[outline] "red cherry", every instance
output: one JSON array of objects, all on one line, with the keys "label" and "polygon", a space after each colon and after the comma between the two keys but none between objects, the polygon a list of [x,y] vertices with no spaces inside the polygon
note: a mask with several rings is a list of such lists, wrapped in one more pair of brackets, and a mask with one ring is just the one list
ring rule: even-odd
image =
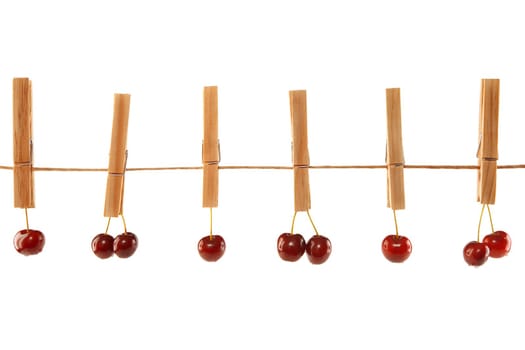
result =
[{"label": "red cherry", "polygon": [[487,244],[490,250],[490,257],[495,258],[500,258],[506,255],[510,252],[511,246],[511,238],[506,232],[502,231],[496,231],[492,233],[485,236],[482,241]]},{"label": "red cherry", "polygon": [[464,248],[463,253],[464,259],[468,265],[475,266],[481,266],[487,261],[490,254],[490,250],[489,246],[485,243],[476,241],[470,241]]},{"label": "red cherry", "polygon": [[138,244],[138,240],[135,234],[129,232],[125,232],[117,236],[116,236],[113,242],[113,249],[115,254],[120,258],[128,258],[134,254],[137,248]]},{"label": "red cherry", "polygon": [[16,233],[14,237],[14,245],[16,250],[20,253],[27,256],[30,255],[34,255],[40,253],[43,249],[45,242],[45,237],[41,231],[29,229],[24,229]]},{"label": "red cherry", "polygon": [[205,260],[210,262],[214,262],[218,260],[222,257],[224,253],[226,248],[225,241],[222,236],[218,235],[207,235],[199,240],[198,245],[198,251],[201,257]]},{"label": "red cherry", "polygon": [[405,261],[410,255],[412,251],[412,246],[411,242],[407,237],[399,235],[387,235],[382,242],[382,251],[385,258],[392,262],[396,263],[400,263]]},{"label": "red cherry", "polygon": [[102,259],[106,259],[112,256],[114,251],[113,250],[114,239],[110,234],[100,233],[93,238],[91,245],[93,253],[98,257]]},{"label": "red cherry", "polygon": [[321,235],[316,234],[310,238],[306,244],[306,251],[309,261],[313,264],[321,264],[325,262],[329,257],[331,253],[332,248],[330,240],[326,237]]},{"label": "red cherry", "polygon": [[303,255],[305,251],[306,245],[304,237],[300,234],[283,233],[278,237],[277,246],[278,254],[283,260],[293,262],[298,260]]}]

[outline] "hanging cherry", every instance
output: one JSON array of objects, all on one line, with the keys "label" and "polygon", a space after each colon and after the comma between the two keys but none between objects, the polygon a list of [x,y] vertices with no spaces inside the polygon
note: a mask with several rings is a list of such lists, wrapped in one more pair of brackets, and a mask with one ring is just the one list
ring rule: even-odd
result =
[{"label": "hanging cherry", "polygon": [[29,228],[29,224],[27,208],[25,208],[26,228],[17,232],[14,237],[13,242],[14,246],[18,253],[28,256],[35,255],[39,253],[43,250],[45,243],[45,236],[41,231],[32,229]]},{"label": "hanging cherry", "polygon": [[102,259],[106,259],[112,256],[114,252],[113,247],[114,238],[110,235],[106,233],[100,233],[93,238],[91,245],[93,253],[98,257]]},{"label": "hanging cherry", "polygon": [[398,230],[397,218],[395,210],[393,210],[394,220],[396,233],[385,237],[382,242],[382,252],[386,259],[394,263],[401,263],[408,259],[411,254],[412,250],[412,244],[410,240],[405,236],[399,235]]},{"label": "hanging cherry", "polygon": [[199,240],[197,247],[199,254],[205,261],[211,262],[215,262],[221,258],[225,254],[226,245],[225,241],[223,237],[219,235],[213,234],[213,211],[211,206],[209,213],[210,229],[210,233]]},{"label": "hanging cherry", "polygon": [[278,237],[277,244],[277,250],[279,255],[283,260],[287,261],[294,262],[300,259],[303,255],[305,253],[306,245],[304,237],[300,234],[296,233],[283,233]]},{"label": "hanging cherry", "polygon": [[512,243],[511,239],[509,234],[503,231],[496,231],[492,233],[487,235],[482,239],[483,243],[487,244],[490,249],[490,257],[495,258],[500,258],[506,256],[510,251]]}]

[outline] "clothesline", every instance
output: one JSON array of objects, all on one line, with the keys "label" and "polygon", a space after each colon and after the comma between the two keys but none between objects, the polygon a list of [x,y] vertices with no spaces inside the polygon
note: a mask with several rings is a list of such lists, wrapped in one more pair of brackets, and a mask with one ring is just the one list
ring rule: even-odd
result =
[{"label": "clothesline", "polygon": [[[292,170],[294,166],[255,165],[253,166],[243,165],[225,165],[218,168],[222,170]],[[479,169],[479,165],[404,165],[404,169],[426,169],[437,170],[441,169],[450,170],[466,170]],[[33,171],[62,172],[104,172],[108,170],[107,168],[82,168],[60,167],[45,167],[34,166]],[[304,167],[311,169],[386,169],[386,165],[312,165]],[[155,171],[202,170],[202,166],[168,166],[166,167],[134,167],[126,168],[126,171]],[[497,169],[525,169],[525,164],[511,164],[509,165],[498,165]],[[0,170],[12,170],[14,166],[8,166],[0,165]]]}]

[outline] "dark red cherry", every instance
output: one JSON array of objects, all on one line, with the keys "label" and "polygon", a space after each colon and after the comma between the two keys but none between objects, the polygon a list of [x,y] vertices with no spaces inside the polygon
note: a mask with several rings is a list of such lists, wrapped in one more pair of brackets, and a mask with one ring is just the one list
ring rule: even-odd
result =
[{"label": "dark red cherry", "polygon": [[121,258],[128,258],[134,254],[137,248],[138,244],[138,240],[135,234],[129,232],[125,232],[117,236],[116,236],[113,242],[113,250],[116,255]]},{"label": "dark red cherry", "polygon": [[330,240],[326,237],[321,235],[316,234],[310,238],[306,244],[306,253],[309,260],[312,264],[321,264],[325,262],[329,257],[331,253],[332,248]]},{"label": "dark red cherry", "polygon": [[387,235],[382,242],[382,251],[385,258],[392,262],[396,263],[400,263],[405,261],[410,255],[412,251],[412,246],[411,242],[407,237],[399,235]]},{"label": "dark red cherry", "polygon": [[45,237],[41,231],[30,229],[25,229],[19,231],[15,234],[13,242],[16,250],[20,253],[27,256],[32,255],[38,254],[42,251],[45,244]]},{"label": "dark red cherry", "polygon": [[104,233],[100,233],[93,238],[91,245],[93,253],[98,257],[102,259],[106,259],[112,256],[114,252],[113,249],[114,239],[111,235]]},{"label": "dark red cherry", "polygon": [[220,259],[223,255],[225,251],[226,246],[225,241],[222,236],[218,235],[207,235],[199,240],[198,245],[198,251],[201,257],[205,260],[210,262],[214,262]]},{"label": "dark red cherry", "polygon": [[278,238],[277,245],[277,250],[279,255],[283,260],[293,262],[299,260],[305,251],[306,245],[304,238],[301,234],[282,233]]},{"label": "dark red cherry", "polygon": [[480,266],[484,264],[488,259],[490,252],[489,246],[485,243],[476,241],[470,241],[464,248],[463,253],[464,259],[468,265],[475,266]]},{"label": "dark red cherry", "polygon": [[495,258],[500,258],[506,256],[510,252],[511,246],[511,238],[506,232],[502,231],[496,231],[492,233],[485,236],[482,241],[487,244],[490,250],[490,257]]}]

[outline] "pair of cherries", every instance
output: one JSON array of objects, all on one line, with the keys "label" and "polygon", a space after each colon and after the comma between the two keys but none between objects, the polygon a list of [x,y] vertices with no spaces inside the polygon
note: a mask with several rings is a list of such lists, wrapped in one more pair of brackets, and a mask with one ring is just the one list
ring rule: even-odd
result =
[{"label": "pair of cherries", "polygon": [[296,233],[283,233],[278,237],[277,244],[277,250],[280,258],[286,261],[294,262],[300,259],[306,251],[309,261],[313,264],[323,264],[329,257],[332,250],[331,242],[327,237],[317,234],[313,235],[306,243],[303,235]]},{"label": "pair of cherries", "polygon": [[466,263],[472,266],[481,266],[487,261],[489,257],[496,258],[500,258],[506,256],[510,251],[512,242],[510,237],[505,231],[496,231],[485,236],[482,241],[471,241],[463,248],[463,256]]},{"label": "pair of cherries", "polygon": [[100,233],[93,238],[91,245],[93,253],[98,257],[102,259],[106,259],[110,257],[114,254],[121,258],[128,258],[134,254],[138,245],[138,240],[135,234],[128,231],[114,237],[106,233]]}]

